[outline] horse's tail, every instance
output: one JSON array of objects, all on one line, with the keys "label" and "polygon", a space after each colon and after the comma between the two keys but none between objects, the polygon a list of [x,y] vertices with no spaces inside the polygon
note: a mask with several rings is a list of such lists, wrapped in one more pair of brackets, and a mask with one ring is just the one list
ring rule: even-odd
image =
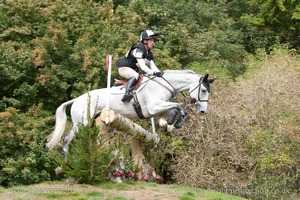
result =
[{"label": "horse's tail", "polygon": [[46,146],[47,148],[52,149],[57,146],[64,132],[66,125],[67,122],[66,107],[74,102],[77,99],[73,99],[62,104],[57,108],[56,113],[56,117],[55,130],[48,136]]}]

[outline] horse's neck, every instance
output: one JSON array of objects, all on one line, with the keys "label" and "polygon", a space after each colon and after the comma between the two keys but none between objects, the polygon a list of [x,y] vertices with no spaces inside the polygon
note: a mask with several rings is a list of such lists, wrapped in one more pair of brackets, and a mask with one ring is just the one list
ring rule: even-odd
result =
[{"label": "horse's neck", "polygon": [[175,88],[177,92],[181,92],[189,89],[191,84],[197,75],[196,74],[182,73],[177,73],[172,74],[166,74],[166,77],[165,77],[172,86],[173,87]]}]

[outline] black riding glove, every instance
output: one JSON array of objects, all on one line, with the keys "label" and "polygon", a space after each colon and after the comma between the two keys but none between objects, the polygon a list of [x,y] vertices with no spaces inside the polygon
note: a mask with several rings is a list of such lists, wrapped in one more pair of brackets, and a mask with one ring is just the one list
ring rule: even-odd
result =
[{"label": "black riding glove", "polygon": [[163,73],[161,72],[155,72],[152,74],[158,77],[162,77]]}]

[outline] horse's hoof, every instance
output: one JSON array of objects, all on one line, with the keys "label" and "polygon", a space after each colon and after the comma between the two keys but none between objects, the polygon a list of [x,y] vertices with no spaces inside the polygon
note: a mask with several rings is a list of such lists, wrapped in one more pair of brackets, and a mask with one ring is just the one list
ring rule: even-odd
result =
[{"label": "horse's hoof", "polygon": [[161,118],[160,118],[158,122],[158,123],[160,127],[164,127],[168,125],[166,120],[165,120]]},{"label": "horse's hoof", "polygon": [[167,132],[172,132],[174,129],[174,125],[167,125],[166,129],[167,127]]}]

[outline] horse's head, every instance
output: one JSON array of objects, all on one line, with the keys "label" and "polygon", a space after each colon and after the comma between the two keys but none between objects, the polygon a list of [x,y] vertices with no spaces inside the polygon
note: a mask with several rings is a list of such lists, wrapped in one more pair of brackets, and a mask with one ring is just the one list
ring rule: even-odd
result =
[{"label": "horse's head", "polygon": [[192,85],[190,89],[189,88],[189,93],[192,98],[191,103],[193,103],[195,105],[197,114],[206,114],[208,109],[208,99],[210,91],[210,83],[214,82],[215,79],[208,79],[209,74],[205,74],[207,75],[200,77],[199,82]]}]

